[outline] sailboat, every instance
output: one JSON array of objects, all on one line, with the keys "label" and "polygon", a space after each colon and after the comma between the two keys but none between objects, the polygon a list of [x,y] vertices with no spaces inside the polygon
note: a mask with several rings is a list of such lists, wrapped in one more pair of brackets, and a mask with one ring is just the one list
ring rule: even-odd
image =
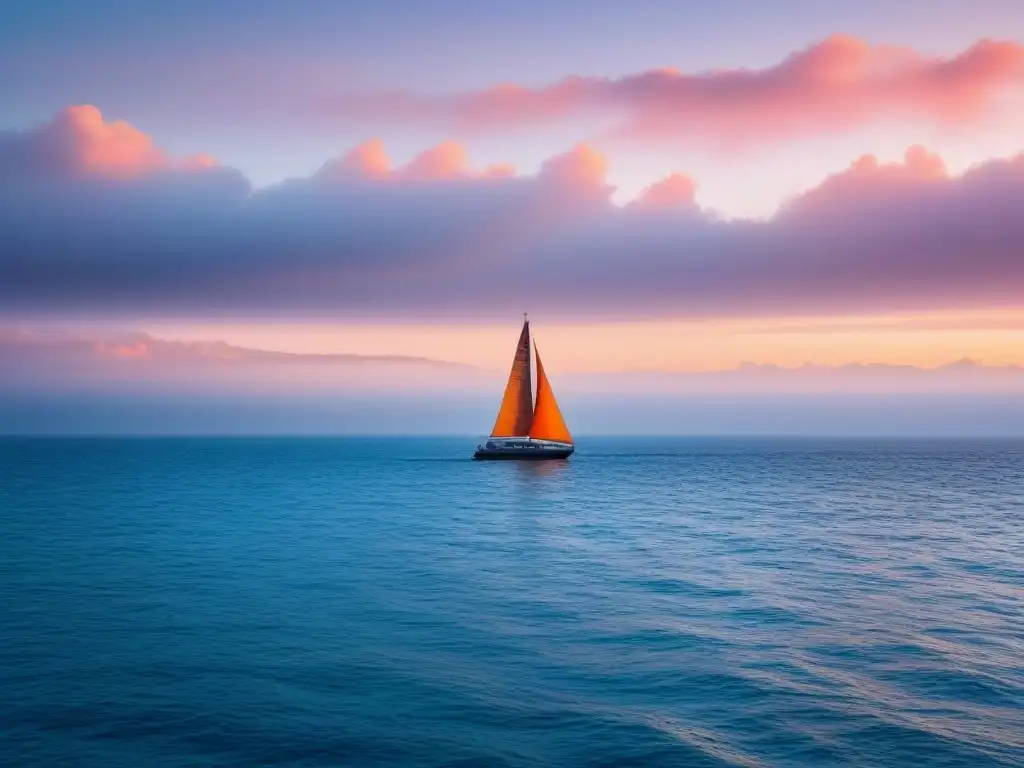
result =
[{"label": "sailboat", "polygon": [[572,438],[565,423],[545,372],[536,344],[532,345],[536,357],[537,379],[537,395],[535,404],[532,396],[531,340],[529,321],[524,313],[524,321],[501,405],[490,438],[478,447],[472,458],[479,460],[506,459],[565,459],[575,451]]}]

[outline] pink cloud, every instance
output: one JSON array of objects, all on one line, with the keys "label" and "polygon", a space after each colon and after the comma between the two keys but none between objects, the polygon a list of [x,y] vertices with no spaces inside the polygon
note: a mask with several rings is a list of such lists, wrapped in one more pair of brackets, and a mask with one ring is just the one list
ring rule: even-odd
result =
[{"label": "pink cloud", "polygon": [[507,83],[475,92],[433,97],[401,93],[341,95],[334,106],[340,118],[354,120],[416,120],[440,123],[459,133],[500,133],[510,128],[588,117],[610,120],[615,136],[660,141],[696,141],[722,147],[782,141],[816,134],[845,132],[882,120],[918,121],[939,125],[963,125],[985,117],[1007,93],[1024,88],[1024,45],[983,39],[959,54],[948,58],[929,57],[911,50],[871,44],[850,36],[834,35],[770,67],[758,70],[739,69],[688,73],[665,67],[618,78],[572,76],[540,89]]},{"label": "pink cloud", "polygon": [[[93,122],[82,140],[54,142],[70,118],[63,112],[52,124],[0,136],[0,302],[11,311],[121,311],[195,314],[239,312],[404,316],[428,314],[498,316],[528,310],[566,317],[721,316],[960,309],[1024,304],[1024,155],[983,164],[958,177],[949,174],[941,158],[920,147],[910,147],[902,162],[886,163],[867,155],[785,205],[765,221],[722,221],[696,205],[693,180],[674,173],[650,186],[633,205],[615,205],[607,179],[608,159],[585,144],[548,159],[535,175],[515,175],[508,169],[472,170],[460,145],[448,142],[427,150],[403,167],[391,168],[383,143],[369,141],[311,176],[253,192],[236,170],[154,162],[148,137]],[[84,175],[63,161],[84,156],[79,141],[86,146],[117,146],[89,156],[103,161]],[[829,78],[850,78],[850,63],[821,68]],[[38,177],[54,181],[42,188],[24,182]],[[130,174],[108,174],[110,168],[134,168]]]},{"label": "pink cloud", "polygon": [[912,196],[921,197],[931,195],[953,183],[942,158],[921,146],[911,146],[905,153],[903,162],[883,163],[870,154],[859,157],[843,172],[831,175],[818,186],[787,202],[780,212],[781,217],[795,215],[829,217],[843,216],[848,212],[858,213],[867,208],[883,210],[893,201]]},{"label": "pink cloud", "polygon": [[137,177],[159,170],[189,170],[209,168],[217,164],[209,155],[202,154],[180,159],[170,158],[148,136],[123,120],[106,121],[99,109],[91,105],[76,105],[65,108],[48,124],[29,134],[30,142],[22,142],[18,156],[4,156],[0,135],[0,167],[37,176],[77,176],[107,178]]},{"label": "pink cloud", "polygon": [[541,177],[554,183],[572,187],[603,187],[609,163],[602,153],[590,146],[581,143],[566,153],[554,156],[543,163],[540,173]]},{"label": "pink cloud", "polygon": [[317,175],[323,178],[339,177],[380,178],[388,176],[391,171],[391,162],[383,142],[378,138],[373,138],[353,148],[340,159],[329,161],[321,168]]},{"label": "pink cloud", "polygon": [[649,208],[663,208],[696,207],[696,185],[693,179],[684,174],[676,172],[653,184],[646,188],[634,203],[639,206]]},{"label": "pink cloud", "polygon": [[472,176],[498,178],[514,176],[514,168],[506,164],[495,165],[480,171],[470,169],[466,150],[463,145],[454,141],[446,141],[419,153],[405,166],[393,167],[383,142],[378,138],[373,138],[357,146],[338,159],[327,161],[314,176],[324,181],[381,180],[404,181],[430,181],[449,180]]},{"label": "pink cloud", "polygon": [[146,360],[152,359],[153,355],[152,346],[147,339],[139,339],[129,342],[96,342],[93,347],[97,356],[123,359]]},{"label": "pink cloud", "polygon": [[456,142],[445,142],[423,152],[416,156],[410,163],[399,170],[398,175],[403,178],[414,180],[432,180],[456,178],[465,174],[468,164],[467,156],[464,147]]}]

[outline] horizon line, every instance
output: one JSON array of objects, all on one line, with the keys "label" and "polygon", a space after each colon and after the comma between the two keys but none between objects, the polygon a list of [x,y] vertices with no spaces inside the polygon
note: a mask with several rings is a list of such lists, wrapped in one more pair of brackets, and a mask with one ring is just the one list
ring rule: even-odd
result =
[{"label": "horizon line", "polygon": [[[318,433],[304,432],[180,432],[40,432],[0,432],[0,440],[21,439],[269,439],[334,439],[437,440],[472,440],[487,439],[488,436],[468,433],[399,433],[329,432]],[[611,439],[680,440],[723,440],[746,439],[769,440],[813,440],[832,439],[856,441],[871,440],[915,440],[919,441],[988,440],[1024,441],[1024,429],[1018,434],[945,434],[879,433],[875,434],[853,433],[764,432],[666,433],[583,433],[574,435],[574,443],[581,438],[602,440]]]}]

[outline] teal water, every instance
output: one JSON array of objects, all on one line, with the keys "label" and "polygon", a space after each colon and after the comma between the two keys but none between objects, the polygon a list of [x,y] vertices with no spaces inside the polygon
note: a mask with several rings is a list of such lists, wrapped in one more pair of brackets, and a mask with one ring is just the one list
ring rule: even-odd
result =
[{"label": "teal water", "polygon": [[583,439],[568,464],[471,463],[472,439],[17,439],[0,439],[0,763],[21,766],[972,766],[1024,766],[1024,442],[652,439]]}]

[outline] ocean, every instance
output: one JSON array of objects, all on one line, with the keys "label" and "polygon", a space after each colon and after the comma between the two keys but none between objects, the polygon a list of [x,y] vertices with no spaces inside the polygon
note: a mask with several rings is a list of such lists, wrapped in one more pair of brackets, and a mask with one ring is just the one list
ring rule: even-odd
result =
[{"label": "ocean", "polygon": [[568,463],[471,462],[476,440],[448,438],[5,438],[0,443],[0,764],[16,766],[747,766],[1023,766],[1024,749],[1024,442],[786,439],[582,438]]}]

